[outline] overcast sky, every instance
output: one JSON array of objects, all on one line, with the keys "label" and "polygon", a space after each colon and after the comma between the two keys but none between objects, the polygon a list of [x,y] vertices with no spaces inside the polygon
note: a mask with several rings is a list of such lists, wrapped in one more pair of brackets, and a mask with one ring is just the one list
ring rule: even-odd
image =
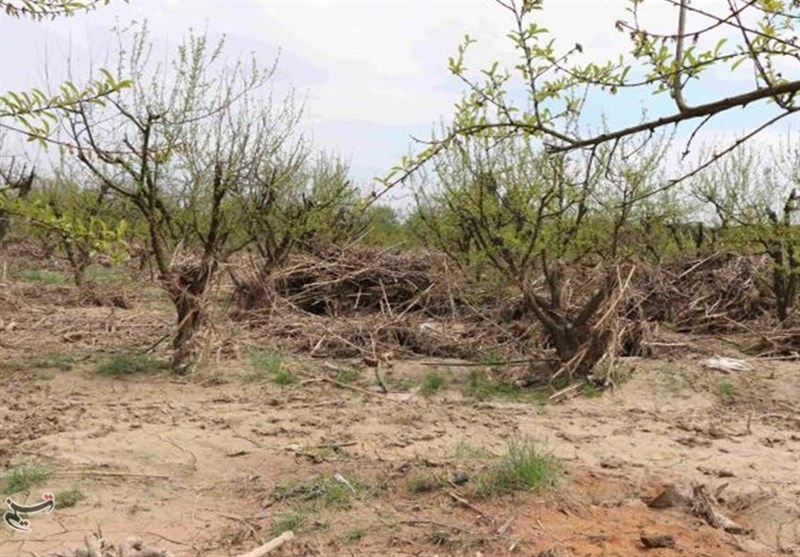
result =
[{"label": "overcast sky", "polygon": [[[512,23],[508,13],[489,0],[368,0],[352,1],[246,0],[132,0],[128,3],[116,2],[90,13],[56,21],[35,23],[0,16],[0,91],[23,89],[45,83],[45,59],[55,74],[68,51],[77,52],[79,59],[88,59],[87,50],[98,61],[108,49],[109,31],[113,24],[148,19],[153,39],[174,46],[189,28],[228,35],[231,52],[245,54],[253,51],[267,64],[281,48],[280,78],[283,85],[290,83],[308,99],[306,124],[319,146],[336,150],[351,159],[355,175],[364,181],[388,171],[408,149],[410,135],[426,137],[433,123],[449,116],[462,88],[447,71],[447,62],[466,32],[479,41],[467,66],[476,68],[494,59],[513,61],[506,34]],[[587,55],[598,60],[621,53],[627,44],[624,36],[614,31],[614,21],[625,17],[626,0],[548,0],[539,19],[566,49],[580,41]],[[594,116],[604,113],[613,119],[638,118],[642,102],[654,102],[646,98],[596,104],[592,109]],[[718,71],[712,84],[697,95],[727,95],[747,87],[746,77]],[[730,135],[754,120],[739,111],[711,126],[705,133]],[[652,23],[672,25],[670,12],[659,10],[650,13]]]}]

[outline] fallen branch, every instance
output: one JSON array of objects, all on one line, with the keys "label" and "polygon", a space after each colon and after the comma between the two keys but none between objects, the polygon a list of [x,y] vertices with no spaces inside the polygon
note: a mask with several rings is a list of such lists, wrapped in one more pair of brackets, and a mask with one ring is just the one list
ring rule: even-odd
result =
[{"label": "fallen branch", "polygon": [[482,518],[494,524],[495,522],[493,518],[485,513],[480,509],[472,504],[470,502],[451,491],[448,491],[447,494],[455,501],[465,507],[475,512]]},{"label": "fallen branch", "polygon": [[727,533],[738,535],[748,535],[752,533],[752,530],[741,526],[715,510],[712,505],[711,498],[704,485],[695,485],[693,488],[693,497],[691,503],[691,510],[694,515],[699,517],[706,521],[711,527],[723,529]]},{"label": "fallen branch", "polygon": [[259,547],[247,553],[237,556],[240,557],[262,557],[268,554],[294,538],[294,533],[291,531],[286,531],[279,536],[273,539]]},{"label": "fallen branch", "polygon": [[436,521],[424,519],[414,519],[410,520],[405,520],[400,523],[404,524],[414,526],[426,525],[449,529],[454,531],[463,533],[471,536],[473,534],[468,530],[457,526],[441,523]]},{"label": "fallen branch", "polygon": [[54,472],[51,476],[56,476],[69,477],[73,476],[90,477],[125,477],[136,478],[159,479],[171,479],[171,477],[166,475],[131,473],[121,472],[117,473],[113,472],[78,471],[73,472],[68,471],[62,472]]},{"label": "fallen branch", "polygon": [[548,402],[557,402],[569,397],[574,396],[583,384],[582,382],[578,382],[554,393],[548,397]]}]

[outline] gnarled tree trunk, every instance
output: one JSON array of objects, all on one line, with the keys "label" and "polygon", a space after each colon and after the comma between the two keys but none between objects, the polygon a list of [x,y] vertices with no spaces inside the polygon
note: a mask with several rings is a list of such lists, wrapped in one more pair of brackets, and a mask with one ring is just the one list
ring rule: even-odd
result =
[{"label": "gnarled tree trunk", "polygon": [[190,373],[200,361],[202,354],[198,336],[202,331],[207,321],[207,314],[205,308],[205,300],[208,289],[217,264],[212,260],[206,259],[198,263],[185,266],[172,272],[170,277],[165,282],[165,286],[176,309],[177,315],[177,329],[173,342],[173,355],[171,364],[174,372],[181,375]]},{"label": "gnarled tree trunk", "polygon": [[596,287],[590,298],[580,307],[574,309],[566,308],[563,299],[563,278],[560,270],[548,269],[546,264],[544,270],[548,287],[548,296],[543,296],[528,288],[524,288],[524,295],[528,305],[544,329],[556,352],[561,368],[571,379],[574,375],[583,376],[589,375],[606,353],[612,340],[610,332],[605,328],[595,326],[596,315],[616,287],[616,275],[608,274],[602,286]]}]

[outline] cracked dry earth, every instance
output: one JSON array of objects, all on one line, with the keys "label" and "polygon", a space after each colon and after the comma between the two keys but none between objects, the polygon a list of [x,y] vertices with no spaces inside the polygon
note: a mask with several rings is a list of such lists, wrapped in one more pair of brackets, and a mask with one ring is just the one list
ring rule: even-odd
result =
[{"label": "cracked dry earth", "polygon": [[[177,556],[243,554],[290,525],[298,537],[270,555],[530,555],[542,557],[800,555],[800,369],[796,362],[755,362],[755,370],[732,375],[702,368],[695,356],[677,360],[626,360],[630,378],[597,398],[578,397],[556,405],[500,398],[477,402],[460,394],[469,369],[442,360],[437,367],[397,362],[391,375],[410,385],[434,369],[447,378],[446,386],[429,398],[411,389],[377,397],[313,380],[286,386],[244,380],[241,367],[230,363],[182,384],[163,374],[138,374],[119,379],[98,376],[87,362],[66,371],[5,368],[0,375],[0,463],[7,468],[28,462],[42,463],[52,472],[47,481],[17,496],[35,501],[43,493],[77,487],[86,497],[71,507],[31,516],[31,533],[23,534],[0,527],[0,557],[40,554],[83,546],[83,536],[99,528],[106,539],[119,542],[134,535]],[[556,490],[474,497],[469,485],[447,481],[480,468],[489,454],[502,455],[511,439],[528,436],[563,462],[564,474]],[[643,503],[671,484],[687,489],[694,483],[705,484],[723,514],[755,533],[747,537],[728,534],[679,508],[653,509]],[[310,485],[324,485],[337,474],[348,481],[353,493],[344,499],[315,500]],[[672,535],[673,547],[645,549],[641,535]],[[318,362],[294,360],[289,365],[316,376],[332,373]],[[430,489],[409,489],[413,478],[435,478]],[[367,390],[373,373],[364,369],[355,384]]]}]

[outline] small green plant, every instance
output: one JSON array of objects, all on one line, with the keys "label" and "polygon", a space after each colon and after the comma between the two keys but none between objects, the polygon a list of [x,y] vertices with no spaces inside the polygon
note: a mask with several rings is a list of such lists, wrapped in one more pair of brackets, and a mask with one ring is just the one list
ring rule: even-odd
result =
[{"label": "small green plant", "polygon": [[474,491],[476,496],[484,497],[521,490],[540,490],[550,488],[555,486],[560,475],[561,469],[559,464],[551,455],[541,452],[532,440],[526,438],[512,440],[509,444],[507,452],[496,463],[483,473],[477,476],[475,480]]},{"label": "small green plant", "polygon": [[423,396],[431,396],[440,390],[445,384],[445,378],[436,372],[430,372],[424,377],[420,391]]},{"label": "small green plant", "polygon": [[346,367],[340,369],[336,377],[336,380],[343,383],[352,383],[357,381],[360,377],[360,373],[357,369],[350,367]]},{"label": "small green plant", "polygon": [[494,392],[494,385],[490,380],[486,378],[483,372],[476,369],[469,372],[464,390],[464,394],[469,397],[479,400],[483,400],[491,397]]},{"label": "small green plant", "polygon": [[465,396],[479,400],[484,400],[499,396],[511,398],[518,398],[522,392],[521,388],[516,385],[494,381],[486,376],[485,372],[476,369],[471,371],[467,378],[466,384],[463,390]]},{"label": "small green plant", "polygon": [[736,387],[728,381],[722,381],[718,384],[717,389],[719,394],[725,397],[731,397],[735,395],[737,391]]},{"label": "small green plant", "polygon": [[344,541],[348,543],[354,543],[359,541],[365,537],[368,532],[368,528],[364,527],[353,527],[345,532],[343,536]]},{"label": "small green plant", "polygon": [[358,478],[348,479],[346,483],[335,477],[319,477],[307,482],[297,483],[276,487],[270,497],[275,501],[283,501],[291,499],[307,502],[317,503],[326,508],[332,508],[345,509],[350,507],[352,498],[359,492],[367,489]]},{"label": "small green plant", "polygon": [[275,375],[281,370],[282,364],[282,360],[280,354],[274,351],[262,351],[254,350],[249,352],[247,356],[250,363],[253,367],[266,372],[271,375]]},{"label": "small green plant", "polygon": [[55,496],[55,502],[59,509],[62,509],[72,507],[85,498],[85,495],[79,490],[77,486],[74,486],[69,489],[58,492]]},{"label": "small green plant", "polygon": [[273,376],[273,382],[279,385],[283,386],[292,384],[297,382],[297,376],[290,372],[285,370],[281,370]]},{"label": "small green plant", "polygon": [[249,382],[255,382],[262,381],[269,377],[275,383],[279,385],[287,385],[295,383],[297,379],[296,375],[284,369],[281,357],[279,353],[272,351],[252,351],[248,353],[248,360],[253,370],[245,375],[245,380]]},{"label": "small green plant", "polygon": [[16,273],[16,277],[23,280],[33,282],[39,282],[47,284],[60,284],[68,282],[69,278],[61,273],[42,270],[27,270],[25,271],[20,271]]},{"label": "small green plant", "polygon": [[19,466],[12,469],[3,477],[0,491],[5,495],[11,495],[18,492],[27,491],[34,486],[40,484],[49,478],[49,471],[43,466],[37,463],[32,463]]},{"label": "small green plant", "polygon": [[597,387],[589,383],[584,383],[581,388],[581,391],[584,396],[588,398],[594,398],[598,397],[602,395],[602,391]]},{"label": "small green plant", "polygon": [[330,508],[345,509],[350,508],[351,502],[351,498],[354,494],[350,487],[340,482],[335,481],[332,483],[328,483],[325,487],[324,494],[322,498],[323,507]]},{"label": "small green plant", "polygon": [[98,367],[98,373],[109,376],[117,377],[137,373],[150,372],[169,369],[169,364],[146,354],[118,354]]},{"label": "small green plant", "polygon": [[271,528],[271,535],[274,537],[288,531],[298,532],[304,527],[307,522],[307,516],[297,511],[288,511],[278,515],[276,518],[274,523]]}]

